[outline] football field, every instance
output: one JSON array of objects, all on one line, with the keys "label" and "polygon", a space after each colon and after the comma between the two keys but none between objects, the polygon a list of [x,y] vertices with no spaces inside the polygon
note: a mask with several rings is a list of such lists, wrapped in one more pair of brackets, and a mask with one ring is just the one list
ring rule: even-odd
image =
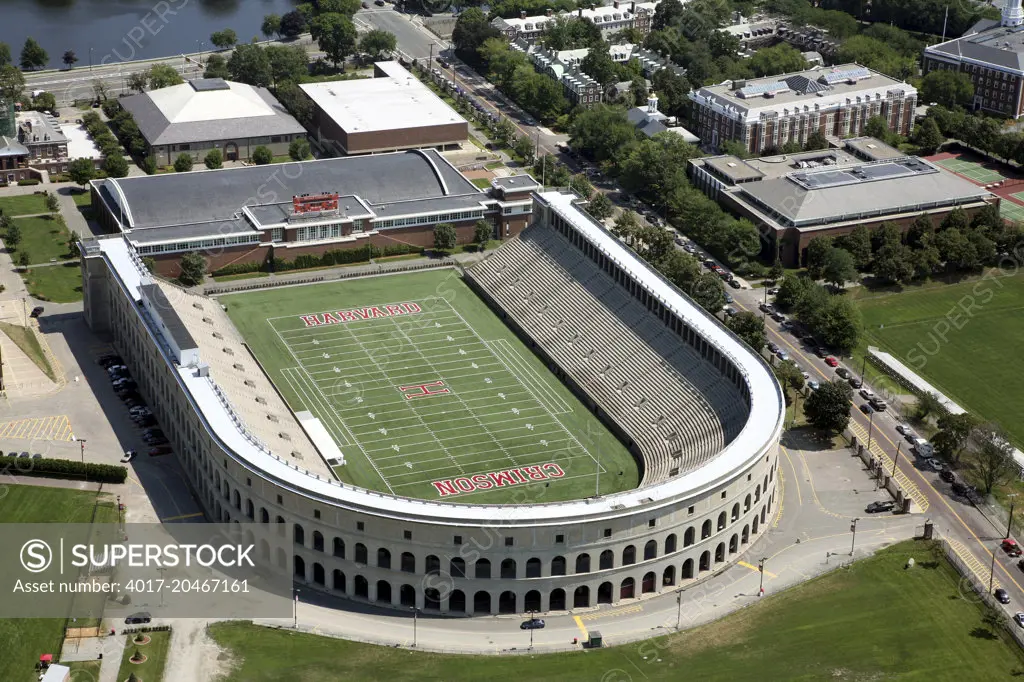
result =
[{"label": "football field", "polygon": [[451,270],[388,276],[220,297],[230,316],[294,411],[308,410],[321,421],[343,453],[347,464],[334,468],[342,480],[371,489],[425,499],[479,503],[536,503],[592,496],[599,484],[602,495],[637,486],[638,469],[628,451],[547,369]]}]

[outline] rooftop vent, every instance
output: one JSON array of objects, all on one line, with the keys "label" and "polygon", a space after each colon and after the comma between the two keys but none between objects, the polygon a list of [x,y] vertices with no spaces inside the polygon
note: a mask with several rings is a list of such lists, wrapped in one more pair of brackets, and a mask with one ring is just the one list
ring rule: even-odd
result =
[{"label": "rooftop vent", "polygon": [[243,365],[239,363],[234,363],[233,366],[234,369],[240,371],[244,371],[244,368],[245,369]]},{"label": "rooftop vent", "polygon": [[249,379],[245,379],[244,381],[244,385],[250,387],[255,387],[255,383],[253,380]]},{"label": "rooftop vent", "polygon": [[267,399],[262,396],[256,396],[255,401],[259,404],[267,404]]},{"label": "rooftop vent", "polygon": [[213,337],[217,339],[224,339],[223,334],[218,331],[214,331],[212,334]]}]

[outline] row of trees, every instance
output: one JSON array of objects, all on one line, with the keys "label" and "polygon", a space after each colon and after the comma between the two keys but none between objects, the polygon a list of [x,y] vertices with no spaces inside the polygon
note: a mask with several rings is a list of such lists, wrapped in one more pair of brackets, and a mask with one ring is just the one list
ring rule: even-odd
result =
[{"label": "row of trees", "polygon": [[126,77],[126,85],[132,92],[142,93],[150,89],[159,89],[184,83],[183,79],[175,68],[167,64],[154,64],[148,69],[131,73]]},{"label": "row of trees", "polygon": [[807,276],[791,274],[785,276],[781,282],[775,300],[776,305],[782,310],[794,314],[799,321],[804,324],[813,335],[827,346],[840,352],[848,352],[855,348],[863,331],[863,321],[859,310],[849,298],[841,293],[833,293]]},{"label": "row of trees", "polygon": [[[121,145],[118,140],[96,112],[90,111],[83,114],[82,118],[84,127],[103,156],[103,170],[111,177],[126,177],[129,168],[127,159],[125,159]],[[83,161],[88,161],[90,174],[92,170],[92,161],[87,159],[79,159],[72,162],[69,166],[69,173],[74,181],[84,186],[92,176],[84,177],[87,173]]]}]

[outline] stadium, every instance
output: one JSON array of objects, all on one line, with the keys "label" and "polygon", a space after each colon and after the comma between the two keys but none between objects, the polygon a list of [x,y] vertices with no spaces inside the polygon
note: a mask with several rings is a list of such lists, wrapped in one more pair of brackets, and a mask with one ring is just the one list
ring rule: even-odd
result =
[{"label": "stadium", "polygon": [[151,275],[125,233],[82,242],[85,316],[92,330],[110,339],[136,377],[210,520],[275,525],[258,550],[306,588],[362,602],[465,616],[583,609],[673,591],[701,581],[737,561],[767,528],[777,510],[777,456],[784,415],[782,392],[767,363],[580,210],[577,196],[553,191],[534,192],[531,225],[467,269],[451,266],[201,297]]}]

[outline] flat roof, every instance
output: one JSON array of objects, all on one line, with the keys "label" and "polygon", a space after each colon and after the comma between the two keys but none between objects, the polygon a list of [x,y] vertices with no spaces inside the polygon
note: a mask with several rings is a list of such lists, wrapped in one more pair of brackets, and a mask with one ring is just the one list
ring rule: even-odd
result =
[{"label": "flat roof", "polygon": [[195,349],[198,345],[179,315],[177,311],[158,284],[150,282],[141,284],[140,289],[141,295],[150,302],[150,305],[158,310],[161,321],[171,336],[178,348],[182,350]]},{"label": "flat roof", "polygon": [[303,84],[299,86],[326,115],[348,134],[383,131],[467,123],[463,117],[414,76],[395,62],[381,62],[375,65],[384,75],[369,79]]},{"label": "flat roof", "polygon": [[720,175],[730,180],[735,183],[740,182],[763,178],[764,174],[745,161],[736,156],[728,155],[706,158],[702,159],[703,163],[713,169]]},{"label": "flat roof", "polygon": [[868,160],[880,160],[901,158],[907,155],[905,153],[875,138],[867,136],[848,139],[843,141],[844,147],[852,150]]}]

